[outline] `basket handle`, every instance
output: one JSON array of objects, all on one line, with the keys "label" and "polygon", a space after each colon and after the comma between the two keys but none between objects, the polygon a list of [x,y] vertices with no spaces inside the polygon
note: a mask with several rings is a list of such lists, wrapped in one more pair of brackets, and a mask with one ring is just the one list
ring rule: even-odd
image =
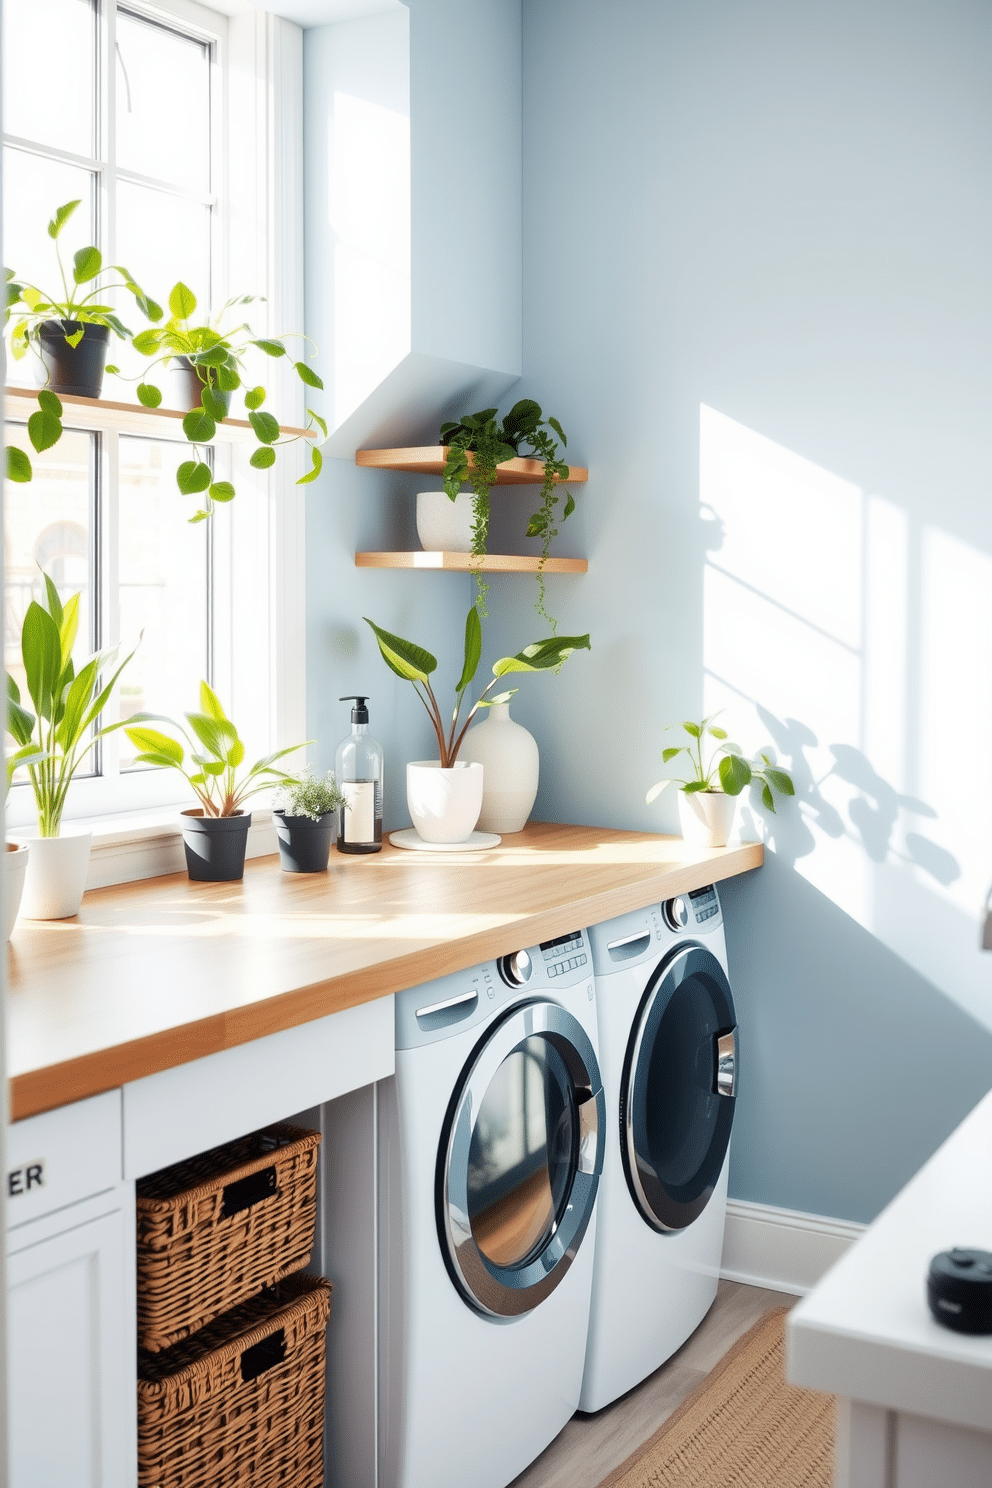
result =
[{"label": "basket handle", "polygon": [[226,1185],[223,1190],[222,1217],[230,1217],[277,1193],[276,1170],[274,1165]]},{"label": "basket handle", "polygon": [[285,1330],[281,1328],[276,1332],[244,1351],[240,1359],[242,1381],[249,1381],[260,1376],[283,1361],[286,1354]]}]

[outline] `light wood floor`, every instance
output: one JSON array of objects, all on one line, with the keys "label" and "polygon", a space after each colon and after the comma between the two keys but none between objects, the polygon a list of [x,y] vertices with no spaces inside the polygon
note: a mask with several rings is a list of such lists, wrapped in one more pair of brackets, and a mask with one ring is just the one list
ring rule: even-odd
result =
[{"label": "light wood floor", "polygon": [[698,1385],[739,1338],[767,1312],[796,1300],[788,1295],[721,1280],[715,1304],[698,1330],[671,1360],[630,1393],[594,1415],[575,1415],[541,1457],[513,1482],[510,1488],[597,1488],[604,1478],[654,1433],[663,1422]]}]

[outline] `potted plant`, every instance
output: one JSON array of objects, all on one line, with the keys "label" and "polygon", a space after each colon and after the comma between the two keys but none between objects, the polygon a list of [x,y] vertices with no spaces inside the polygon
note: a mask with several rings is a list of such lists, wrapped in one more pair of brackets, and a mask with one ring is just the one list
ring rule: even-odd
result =
[{"label": "potted plant", "polygon": [[35,713],[22,705],[19,688],[11,674],[7,673],[7,729],[19,747],[7,762],[10,775],[19,764],[26,765],[38,812],[38,834],[29,853],[22,910],[26,918],[53,919],[70,917],[78,911],[85,885],[91,841],[90,831],[61,832],[62,818],[71,779],[97,740],[123,726],[121,722],[98,727],[100,716],[120,675],[134,654],[133,649],[104,685],[101,673],[113,661],[119,648],[92,656],[76,671],[71,656],[78,629],[79,593],[62,602],[50,577],[44,573],[45,603],[30,602],[23,621],[21,643],[27,688]]},{"label": "potted plant", "polygon": [[[237,772],[245,757],[245,749],[233,722],[228,719],[217,696],[205,681],[200,682],[200,711],[185,713],[193,738],[181,724],[156,715],[142,714],[137,725],[130,721],[124,732],[138,750],[137,762],[178,770],[188,782],[201,805],[181,812],[185,852],[189,877],[198,881],[235,881],[243,878],[245,854],[252,813],[243,809],[245,801],[276,783],[285,783],[289,778],[274,762],[304,745],[288,746],[258,760],[239,779]],[[144,725],[150,721],[164,722],[181,733],[190,747],[191,771],[187,769],[185,748],[179,740]]]},{"label": "potted plant", "polygon": [[[27,844],[7,839],[5,843],[3,882],[5,938],[9,942],[15,926],[21,902],[29,850]],[[5,798],[11,786],[14,774],[19,767],[37,762],[44,758],[43,751],[33,744],[29,744],[6,756]]]},{"label": "potted plant", "polygon": [[[116,264],[110,271],[119,278],[106,279],[100,250],[92,244],[75,252],[71,271],[68,275],[59,248],[59,237],[81,202],[77,200],[60,205],[47,227],[54,245],[62,292],[61,298],[18,278],[15,271],[7,268],[5,325],[14,319],[9,342],[13,358],[20,361],[32,350],[39,359],[39,375],[45,386],[39,395],[39,409],[29,420],[28,431],[32,445],[39,454],[56,443],[62,434],[60,393],[96,399],[100,396],[110,333],[126,341],[131,334],[108,301],[115,289],[129,290],[147,320],[159,320],[164,311],[143,292],[126,269]],[[23,482],[31,479],[30,459],[21,449],[10,446],[7,455],[8,478]]]},{"label": "potted plant", "polygon": [[[281,440],[282,430],[274,415],[262,407],[267,395],[264,386],[249,384],[245,357],[251,347],[276,360],[288,355],[284,337],[257,337],[247,322],[224,328],[224,320],[233,308],[254,302],[254,295],[233,296],[212,321],[193,322],[198,300],[186,285],[178,281],[167,298],[171,317],[162,325],[146,328],[133,338],[133,345],[141,355],[152,357],[136,390],[140,402],[147,407],[158,407],[164,398],[160,387],[147,379],[152,368],[176,362],[187,375],[186,411],[182,430],[194,448],[194,458],[179,465],[175,479],[183,495],[206,493],[204,508],[197,511],[191,521],[200,521],[209,516],[214,502],[229,502],[236,494],[233,483],[215,480],[202,448],[215,438],[217,423],[228,415],[232,394],[243,387],[243,400],[258,446],[249,460],[254,469],[267,469],[275,463],[277,445],[296,442],[298,434]],[[307,387],[322,389],[323,382],[304,359],[292,362],[296,374]],[[321,450],[312,444],[310,469],[295,483],[304,485],[315,480],[322,468]],[[326,439],[327,423],[308,407],[306,430],[318,428]]]},{"label": "potted plant", "polygon": [[[528,521],[527,535],[542,538],[542,552],[539,559],[537,612],[555,629],[555,622],[546,612],[544,569],[551,541],[558,531],[555,521],[560,483],[568,478],[569,467],[559,454],[558,440],[564,450],[568,441],[557,418],[544,419],[540,405],[530,399],[519,400],[498,425],[496,408],[485,409],[441,426],[440,438],[447,451],[443,480],[444,492],[453,503],[465,482],[471,487],[473,516],[471,552],[480,557],[486,552],[490,511],[490,492],[497,478],[497,465],[523,454],[543,461],[544,470],[539,506]],[[485,614],[485,598],[488,587],[476,569],[477,603],[481,614]],[[567,492],[562,521],[574,511],[574,498]]]},{"label": "potted plant", "polygon": [[[732,830],[737,796],[754,781],[762,782],[761,801],[769,811],[775,812],[773,790],[790,797],[794,795],[794,785],[788,772],[780,767],[764,752],[749,761],[737,745],[729,741],[727,732],[714,722],[715,715],[697,722],[688,721],[667,726],[681,729],[688,737],[689,743],[664,748],[662,758],[666,764],[685,753],[689,758],[691,773],[688,779],[667,778],[655,784],[647,793],[646,800],[651,804],[670,784],[679,786],[679,816],[684,839],[699,846],[712,847],[725,846]],[[715,741],[707,757],[703,749],[707,737]]]},{"label": "potted plant", "polygon": [[476,762],[459,761],[458,755],[472,720],[479,709],[507,702],[517,691],[515,687],[492,697],[488,696],[501,678],[514,673],[557,670],[575,649],[590,649],[590,636],[551,637],[528,645],[515,655],[499,659],[492,668],[494,680],[489,683],[462,722],[460,718],[466,690],[474,679],[481,656],[482,634],[477,606],[471,606],[466,619],[464,657],[461,675],[455,689],[456,703],[450,724],[447,728],[429,678],[437,666],[437,658],[420,646],[394,635],[364,617],[374,633],[383,660],[396,675],[412,683],[431,720],[438,743],[438,760],[413,762],[407,765],[407,799],[413,823],[420,837],[435,843],[455,843],[467,840],[476,825],[482,805],[483,766]]},{"label": "potted plant", "polygon": [[273,806],[272,817],[277,830],[281,867],[286,872],[321,872],[327,869],[332,838],[336,834],[338,811],[346,806],[345,798],[337,786],[333,770],[323,778],[315,776],[309,765],[296,777],[287,777],[277,791]]}]

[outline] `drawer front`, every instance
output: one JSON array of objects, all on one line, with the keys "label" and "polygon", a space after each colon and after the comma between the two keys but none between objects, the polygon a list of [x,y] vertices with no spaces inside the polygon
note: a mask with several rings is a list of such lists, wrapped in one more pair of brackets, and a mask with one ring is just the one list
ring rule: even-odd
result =
[{"label": "drawer front", "polygon": [[122,1179],[121,1091],[116,1090],[11,1124],[8,1132],[7,1171],[7,1222],[9,1230],[116,1186]]}]

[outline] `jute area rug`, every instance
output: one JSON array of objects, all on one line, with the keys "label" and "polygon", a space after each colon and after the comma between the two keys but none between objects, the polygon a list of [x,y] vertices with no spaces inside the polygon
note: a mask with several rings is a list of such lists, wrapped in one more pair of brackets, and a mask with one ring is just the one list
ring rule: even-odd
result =
[{"label": "jute area rug", "polygon": [[783,1308],[767,1314],[732,1349],[696,1390],[649,1441],[601,1483],[601,1488],[753,1488],[830,1488],[833,1478],[835,1407],[833,1397],[787,1385],[784,1373],[784,1319],[788,1310]]}]

